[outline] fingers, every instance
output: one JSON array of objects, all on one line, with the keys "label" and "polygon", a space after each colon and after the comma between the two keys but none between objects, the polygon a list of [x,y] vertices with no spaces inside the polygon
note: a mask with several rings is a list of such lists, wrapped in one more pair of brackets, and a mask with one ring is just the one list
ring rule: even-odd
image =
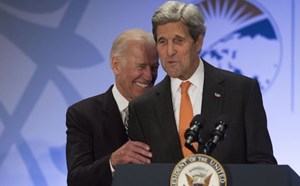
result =
[{"label": "fingers", "polygon": [[150,150],[150,147],[146,144],[142,142],[136,141],[129,141],[126,143],[129,143],[137,147],[143,148],[144,149],[148,151]]},{"label": "fingers", "polygon": [[129,141],[126,143],[114,152],[111,156],[111,162],[113,167],[114,167],[118,164],[132,163],[139,164],[147,164],[151,163],[151,160],[152,154],[150,151],[150,147],[146,144],[141,142],[135,141]]},{"label": "fingers", "polygon": [[146,144],[142,142],[134,141],[129,141],[128,143],[130,144],[129,148],[132,148],[132,152],[133,151],[137,154],[143,155],[144,156],[150,158],[152,157],[152,153],[150,151],[150,147]]}]

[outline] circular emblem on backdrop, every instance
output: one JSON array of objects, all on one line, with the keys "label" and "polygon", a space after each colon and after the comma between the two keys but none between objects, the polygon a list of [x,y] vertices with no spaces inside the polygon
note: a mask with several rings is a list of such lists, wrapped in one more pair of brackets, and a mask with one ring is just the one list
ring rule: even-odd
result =
[{"label": "circular emblem on backdrop", "polygon": [[251,2],[242,0],[204,0],[206,1],[193,0],[194,4],[198,5],[205,17],[207,30],[204,40],[201,56],[214,66],[253,78],[258,80],[262,91],[263,92],[270,88],[278,73],[281,65],[282,57],[282,43],[278,29],[272,17],[263,6],[256,1]]},{"label": "circular emblem on backdrop", "polygon": [[202,154],[194,154],[196,155],[182,159],[174,168],[171,175],[170,180],[170,186],[223,186],[227,186],[227,178],[224,170],[220,163],[212,157]]}]

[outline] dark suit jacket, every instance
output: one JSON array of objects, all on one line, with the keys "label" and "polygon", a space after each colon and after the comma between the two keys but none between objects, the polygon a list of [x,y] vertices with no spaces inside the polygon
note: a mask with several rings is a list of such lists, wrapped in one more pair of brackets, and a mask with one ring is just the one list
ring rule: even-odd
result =
[{"label": "dark suit jacket", "polygon": [[111,154],[129,140],[119,112],[118,107],[112,95],[112,87],[110,87],[108,91],[100,95],[86,99],[75,104],[68,108],[66,116],[67,134],[67,144],[66,149],[68,173],[68,185],[85,186],[90,186],[94,185],[101,186],[107,186],[111,185],[112,179],[112,175],[109,164],[109,159]]},{"label": "dark suit jacket", "polygon": [[[259,86],[257,81],[249,78],[216,68],[204,61],[204,83],[202,109],[201,115],[204,119],[204,126],[202,130],[202,135],[204,142],[208,140],[210,133],[215,127],[216,120],[219,115],[225,115],[228,119],[229,126],[225,140],[218,145],[211,155],[213,157],[221,163],[232,164],[257,163],[277,163],[273,155],[271,142],[267,128],[266,116],[262,101],[262,97]],[[166,76],[162,81],[149,91],[131,102],[129,106],[129,139],[143,141],[149,145],[153,154],[152,163],[176,163],[183,158],[181,147],[173,110],[170,83],[170,77]],[[215,95],[220,93],[220,97]]]}]

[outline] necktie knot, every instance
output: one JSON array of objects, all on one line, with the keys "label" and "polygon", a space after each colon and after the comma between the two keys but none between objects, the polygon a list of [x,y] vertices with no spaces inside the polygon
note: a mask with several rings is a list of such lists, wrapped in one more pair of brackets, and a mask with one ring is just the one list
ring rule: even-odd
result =
[{"label": "necktie knot", "polygon": [[188,90],[191,84],[191,82],[187,81],[186,82],[182,82],[180,86],[181,88],[181,94],[187,93]]}]

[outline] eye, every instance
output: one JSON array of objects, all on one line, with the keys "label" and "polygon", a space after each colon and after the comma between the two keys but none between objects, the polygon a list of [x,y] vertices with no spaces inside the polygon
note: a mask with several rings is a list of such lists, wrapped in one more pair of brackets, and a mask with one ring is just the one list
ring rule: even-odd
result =
[{"label": "eye", "polygon": [[176,44],[182,44],[184,41],[184,39],[180,37],[175,37],[177,38],[174,38],[173,42]]},{"label": "eye", "polygon": [[166,39],[161,38],[157,41],[158,42],[156,43],[161,45],[166,43]]},{"label": "eye", "polygon": [[144,64],[138,64],[137,67],[137,69],[144,69],[146,65]]}]

